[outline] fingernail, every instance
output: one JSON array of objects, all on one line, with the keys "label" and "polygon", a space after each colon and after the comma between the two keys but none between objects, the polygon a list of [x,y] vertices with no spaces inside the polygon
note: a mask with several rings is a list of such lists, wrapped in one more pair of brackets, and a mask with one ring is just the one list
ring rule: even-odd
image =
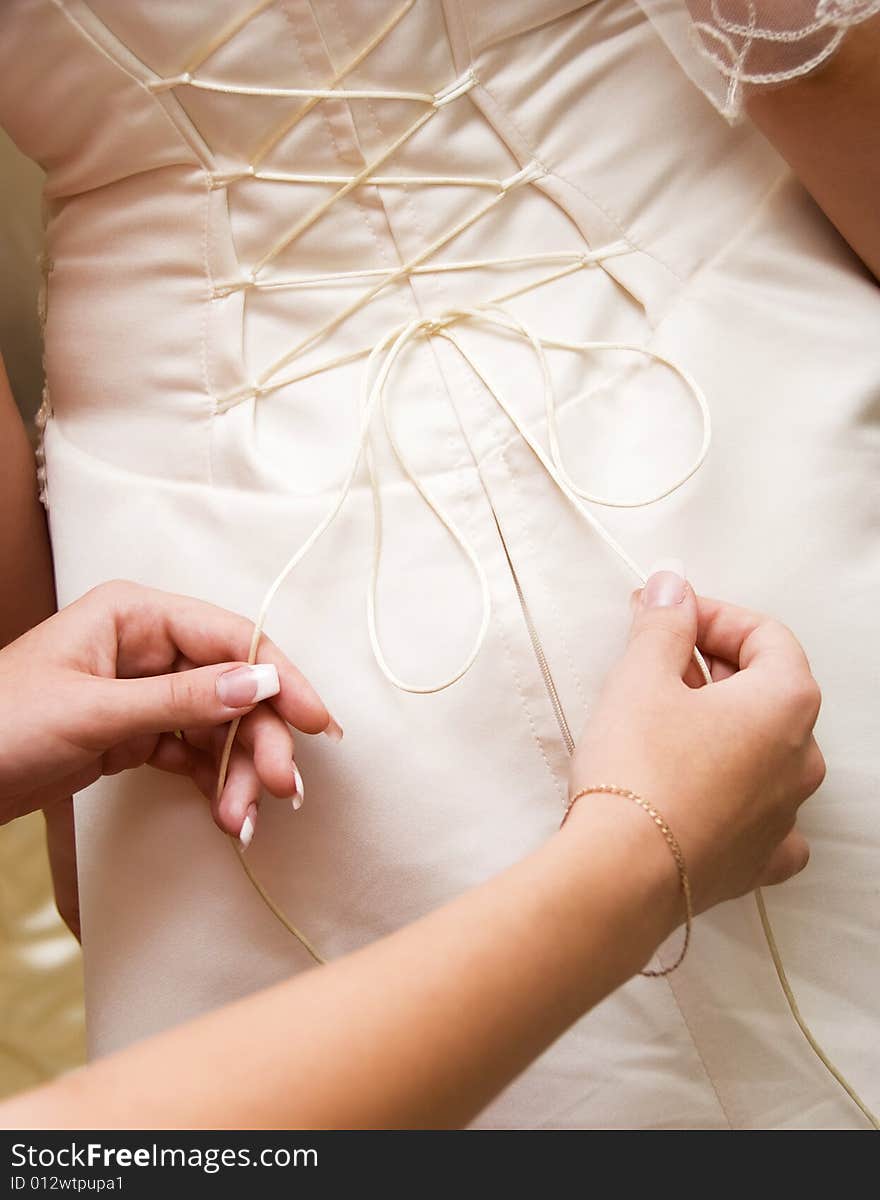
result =
[{"label": "fingernail", "polygon": [[217,695],[223,704],[231,708],[244,707],[275,695],[280,691],[280,684],[277,668],[272,664],[259,664],[232,669],[219,676],[216,682]]},{"label": "fingernail", "polygon": [[300,809],[304,800],[304,786],[302,778],[296,763],[294,763],[293,768],[296,790],[292,800],[292,806],[295,811]]},{"label": "fingernail", "polygon": [[683,562],[678,559],[664,559],[657,562],[652,569],[642,592],[642,605],[646,607],[662,607],[678,605],[684,599],[686,575]]},{"label": "fingernail", "polygon": [[337,743],[341,741],[343,737],[343,730],[336,720],[331,716],[328,724],[323,731],[328,738],[333,742]]},{"label": "fingernail", "polygon": [[251,843],[254,835],[257,813],[257,804],[251,803],[248,808],[240,829],[239,840],[243,849],[247,849]]}]

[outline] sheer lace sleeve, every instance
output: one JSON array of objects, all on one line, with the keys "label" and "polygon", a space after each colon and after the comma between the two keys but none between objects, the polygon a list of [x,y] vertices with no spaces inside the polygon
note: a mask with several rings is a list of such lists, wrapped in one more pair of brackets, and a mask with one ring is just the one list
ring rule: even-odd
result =
[{"label": "sheer lace sleeve", "polygon": [[638,0],[664,41],[690,76],[727,119],[736,120],[750,89],[783,84],[812,72],[832,55],[851,28],[880,12],[880,0]]}]

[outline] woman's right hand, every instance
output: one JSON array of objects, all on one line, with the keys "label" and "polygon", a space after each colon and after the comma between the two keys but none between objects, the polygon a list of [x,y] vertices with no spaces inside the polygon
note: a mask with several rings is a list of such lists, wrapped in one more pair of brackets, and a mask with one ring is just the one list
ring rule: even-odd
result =
[{"label": "woman's right hand", "polygon": [[[145,764],[189,777],[211,802],[214,819],[221,830],[250,844],[262,789],[299,807],[303,787],[295,763],[292,727],[311,734],[323,732],[336,742],[343,733],[310,683],[267,637],[260,640],[260,663],[248,664],[253,625],[248,619],[201,601],[122,581],[101,584],[0,651],[0,823],[33,810],[53,805],[101,777]],[[217,796],[218,762],[231,721],[242,722],[221,796]]]},{"label": "woman's right hand", "polygon": [[[697,911],[765,884],[780,883],[804,868],[810,855],[807,842],[794,827],[799,806],[822,784],[826,764],[812,733],[820,708],[820,692],[800,644],[785,626],[760,614],[718,601],[699,597],[676,570],[660,570],[633,596],[633,625],[627,650],[609,675],[573,758],[569,794],[598,783],[617,785],[639,793],[664,816],[683,850]],[[625,820],[649,824],[646,815],[624,797],[590,793],[576,803],[567,824],[596,837],[602,823]],[[707,657],[714,683],[705,686],[692,658],[695,643]],[[656,853],[668,857],[671,880],[676,878],[672,856],[655,829]]]}]

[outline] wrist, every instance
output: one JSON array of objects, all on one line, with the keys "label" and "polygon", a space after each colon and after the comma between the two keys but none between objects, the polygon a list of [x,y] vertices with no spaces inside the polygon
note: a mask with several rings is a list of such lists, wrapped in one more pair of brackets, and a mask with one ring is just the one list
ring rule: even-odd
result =
[{"label": "wrist", "polygon": [[[619,925],[639,961],[636,970],[676,928],[684,922],[686,912],[676,860],[660,829],[647,812],[625,796],[596,792],[581,797],[573,806],[557,838],[567,854],[581,862],[580,878],[584,878],[589,865],[595,891],[596,871],[600,874],[604,895],[608,896],[609,912],[605,915]],[[588,900],[595,913],[595,897]]]}]

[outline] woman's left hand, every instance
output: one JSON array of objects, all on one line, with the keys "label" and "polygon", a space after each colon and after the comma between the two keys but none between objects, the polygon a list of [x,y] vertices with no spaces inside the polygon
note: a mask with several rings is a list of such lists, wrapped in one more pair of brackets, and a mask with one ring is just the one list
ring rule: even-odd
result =
[{"label": "woman's left hand", "polygon": [[[54,803],[107,775],[144,764],[190,777],[211,801],[215,821],[224,832],[239,836],[247,816],[253,817],[261,790],[296,800],[301,786],[294,762],[294,742],[290,727],[337,738],[342,732],[309,682],[265,636],[261,641],[257,668],[246,665],[254,625],[250,621],[207,603],[122,581],[101,585],[0,651],[0,823]],[[222,796],[216,798],[217,764],[229,722],[242,718]]]}]

